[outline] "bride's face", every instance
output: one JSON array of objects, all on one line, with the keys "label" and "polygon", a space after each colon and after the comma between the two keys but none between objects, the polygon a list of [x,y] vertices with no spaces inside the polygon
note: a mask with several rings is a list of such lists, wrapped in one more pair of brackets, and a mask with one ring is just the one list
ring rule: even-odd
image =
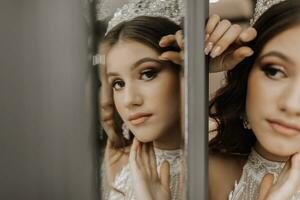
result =
[{"label": "bride's face", "polygon": [[256,63],[253,67],[249,75],[246,103],[246,113],[251,126],[258,140],[257,147],[264,153],[275,159],[287,157],[295,153],[300,151],[300,58],[299,54],[300,50],[300,24],[279,34],[268,42],[263,49]]},{"label": "bride's face", "polygon": [[113,89],[113,95],[115,106],[121,117],[127,126],[138,139],[143,142],[147,142],[157,140],[169,133],[178,130],[179,120],[179,74],[172,64],[158,59],[159,53],[153,49],[141,43],[135,41],[128,40],[124,41],[120,41],[111,48],[106,57],[107,67],[107,75],[109,83]]}]

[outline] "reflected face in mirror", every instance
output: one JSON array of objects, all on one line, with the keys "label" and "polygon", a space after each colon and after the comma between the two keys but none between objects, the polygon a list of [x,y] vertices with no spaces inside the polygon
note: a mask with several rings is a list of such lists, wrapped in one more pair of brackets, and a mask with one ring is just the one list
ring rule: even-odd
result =
[{"label": "reflected face in mirror", "polygon": [[256,63],[249,74],[247,95],[246,100],[246,109],[247,117],[258,141],[257,148],[266,153],[280,156],[284,158],[300,151],[300,59],[299,55],[300,47],[300,42],[299,38],[300,30],[300,25],[286,30],[276,36],[267,43],[263,49]]},{"label": "reflected face in mirror", "polygon": [[161,148],[175,148],[169,144],[177,144],[178,137],[174,136],[174,134],[180,135],[179,120],[179,113],[180,109],[179,98],[179,71],[169,62],[158,60],[159,53],[152,48],[144,44],[131,40],[121,40],[111,48],[106,57],[107,67],[107,75],[109,83],[113,89],[113,97],[115,106],[122,119],[130,130],[140,141],[145,142],[155,141],[154,145]]}]

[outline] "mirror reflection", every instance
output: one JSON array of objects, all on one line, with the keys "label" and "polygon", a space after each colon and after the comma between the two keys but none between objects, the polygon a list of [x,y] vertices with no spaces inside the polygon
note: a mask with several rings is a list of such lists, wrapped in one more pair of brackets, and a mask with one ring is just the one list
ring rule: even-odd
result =
[{"label": "mirror reflection", "polygon": [[[107,10],[111,5],[107,0],[98,5],[98,9],[103,9],[105,14],[100,18],[107,22],[107,28],[103,38],[99,44],[100,63],[98,70],[101,83],[100,92],[100,107],[101,123],[107,137],[104,160],[102,164],[102,199],[182,199],[183,193],[182,161],[183,157],[182,149],[184,143],[182,129],[182,100],[181,81],[183,77],[183,33],[181,24],[184,16],[183,2],[178,0],[164,0],[146,1],[132,0],[119,5],[113,12]],[[108,14],[113,16],[104,16]]]},{"label": "mirror reflection", "polygon": [[[298,36],[300,32],[300,2],[296,0],[284,0],[280,1],[268,0],[258,0],[255,11],[250,23],[241,24],[243,17],[234,17],[224,22],[223,17],[215,16],[207,22],[212,24],[212,34],[208,35],[206,45],[207,54],[211,57],[219,57],[214,52],[219,47],[219,51],[229,52],[220,56],[219,62],[211,61],[211,67],[216,66],[225,71],[224,80],[219,88],[211,93],[209,112],[211,131],[209,145],[209,193],[210,199],[248,200],[253,199],[267,200],[272,199],[300,199],[299,187],[300,183],[300,173],[299,169],[300,159],[300,88],[299,84],[300,76],[300,61],[296,52],[300,49],[300,41]],[[222,9],[235,9],[237,14],[246,2],[251,6],[253,2],[248,1],[235,1],[236,5],[230,4],[233,0],[224,0]],[[215,39],[213,32],[221,33],[223,37]],[[227,1],[229,7],[224,7]],[[226,38],[225,44],[222,38]]]}]

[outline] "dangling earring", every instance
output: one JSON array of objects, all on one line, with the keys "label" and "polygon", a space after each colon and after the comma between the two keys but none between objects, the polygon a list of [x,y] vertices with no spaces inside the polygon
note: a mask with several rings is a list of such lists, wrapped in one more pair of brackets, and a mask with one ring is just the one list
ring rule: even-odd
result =
[{"label": "dangling earring", "polygon": [[247,130],[250,130],[251,128],[250,124],[245,116],[241,116],[240,119],[241,119],[243,124],[243,128]]},{"label": "dangling earring", "polygon": [[125,139],[129,140],[130,138],[129,130],[124,122],[122,125],[122,133]]}]

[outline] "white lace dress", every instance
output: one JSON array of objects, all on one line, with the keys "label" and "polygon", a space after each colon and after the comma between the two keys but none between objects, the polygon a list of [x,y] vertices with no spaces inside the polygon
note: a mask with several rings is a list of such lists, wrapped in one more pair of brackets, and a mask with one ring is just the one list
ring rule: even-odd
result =
[{"label": "white lace dress", "polygon": [[[276,181],[278,176],[283,168],[285,164],[284,162],[277,162],[268,160],[264,158],[260,155],[253,149],[252,150],[245,165],[244,164],[242,175],[239,182],[236,182],[233,191],[230,192],[229,196],[229,200],[256,200],[258,195],[259,191],[260,184],[264,176],[269,173],[274,175],[274,181]],[[300,195],[299,193],[293,197],[292,200],[300,200]]]},{"label": "white lace dress", "polygon": [[[161,165],[164,160],[168,161],[170,165],[170,180],[171,200],[177,200],[181,199],[181,195],[183,195],[179,193],[179,183],[180,163],[182,159],[182,150],[178,149],[179,150],[162,150],[155,148],[155,152],[157,165],[158,174]],[[122,168],[122,169],[115,179],[113,183],[114,188],[120,191],[112,190],[105,195],[104,200],[136,200],[132,186],[132,182],[131,175],[129,167],[129,163]]]}]

